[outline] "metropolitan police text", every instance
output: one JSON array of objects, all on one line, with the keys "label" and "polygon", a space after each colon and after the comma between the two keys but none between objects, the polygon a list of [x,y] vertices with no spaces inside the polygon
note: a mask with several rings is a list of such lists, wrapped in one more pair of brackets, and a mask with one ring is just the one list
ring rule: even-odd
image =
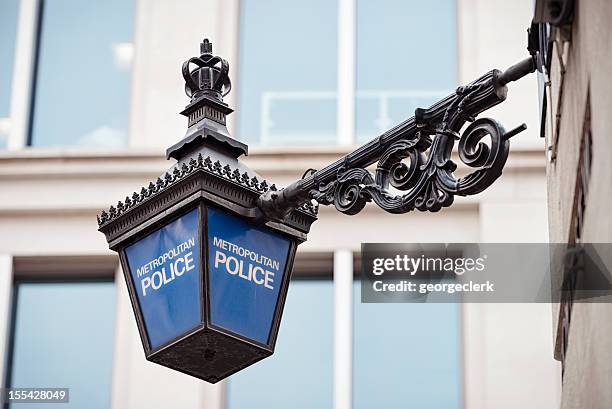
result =
[{"label": "metropolitan police text", "polygon": [[[180,277],[186,272],[193,270],[195,267],[192,248],[195,246],[195,239],[191,238],[169,250],[163,254],[137,269],[137,275],[139,278],[144,275],[148,275],[141,279],[141,287],[143,296],[147,296],[147,289],[151,288],[156,291],[163,286],[168,284],[178,277]],[[148,274],[152,271],[155,271],[149,276]]]},{"label": "metropolitan police text", "polygon": [[[219,249],[215,251],[214,262],[214,266],[217,270],[222,265],[230,275],[236,276],[268,289],[273,290],[275,272],[270,270],[280,271],[280,262],[243,247],[214,236],[213,241],[213,245]],[[245,260],[240,259],[236,256],[252,261],[245,266]],[[229,255],[228,252],[233,254],[237,256]]]}]

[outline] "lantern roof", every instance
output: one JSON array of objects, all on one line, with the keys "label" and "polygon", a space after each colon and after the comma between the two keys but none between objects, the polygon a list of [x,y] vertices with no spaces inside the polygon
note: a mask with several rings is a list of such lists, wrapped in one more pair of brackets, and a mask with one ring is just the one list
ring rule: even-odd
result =
[{"label": "lantern roof", "polygon": [[[123,200],[103,211],[98,216],[98,224],[101,229],[119,218],[130,210],[144,204],[190,175],[200,171],[231,182],[258,195],[270,191],[278,190],[274,184],[270,184],[260,176],[241,163],[237,166],[233,167],[210,155],[205,156],[198,152],[197,157],[193,157],[187,162],[181,161],[159,176],[155,181],[151,181],[147,186],[143,186],[140,191],[134,192]],[[316,216],[318,212],[318,206],[306,203],[299,207],[297,211],[312,216]]]}]

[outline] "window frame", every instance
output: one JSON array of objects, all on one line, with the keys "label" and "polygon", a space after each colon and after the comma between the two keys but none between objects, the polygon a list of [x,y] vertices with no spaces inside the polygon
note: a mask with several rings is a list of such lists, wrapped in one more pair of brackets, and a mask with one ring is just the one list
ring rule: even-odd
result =
[{"label": "window frame", "polygon": [[8,295],[0,305],[0,339],[5,342],[0,344],[0,387],[9,387],[11,383],[11,374],[12,370],[18,294],[18,285],[25,283],[82,283],[109,282],[116,283],[116,273],[119,263],[116,257],[110,256],[15,256],[0,254],[0,276],[5,278],[0,281],[0,292]]},{"label": "window frame", "polygon": [[20,150],[26,147],[28,142],[31,114],[31,105],[36,62],[37,39],[39,34],[39,24],[41,4],[41,0],[20,0],[16,29],[15,48],[9,112],[10,127],[6,149],[9,151]]}]

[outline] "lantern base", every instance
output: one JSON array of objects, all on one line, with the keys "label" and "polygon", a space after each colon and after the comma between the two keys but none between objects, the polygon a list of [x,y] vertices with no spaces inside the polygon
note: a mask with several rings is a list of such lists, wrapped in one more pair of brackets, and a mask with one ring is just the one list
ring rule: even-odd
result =
[{"label": "lantern base", "polygon": [[265,349],[248,343],[210,328],[204,328],[166,347],[147,356],[147,360],[198,378],[213,384],[273,354]]}]

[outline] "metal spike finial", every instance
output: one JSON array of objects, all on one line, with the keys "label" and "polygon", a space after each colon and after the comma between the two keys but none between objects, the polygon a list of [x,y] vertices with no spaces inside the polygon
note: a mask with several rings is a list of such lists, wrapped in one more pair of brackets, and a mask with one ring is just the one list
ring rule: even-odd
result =
[{"label": "metal spike finial", "polygon": [[208,39],[204,39],[202,43],[200,45],[200,53],[203,54],[212,54],[212,44]]}]

